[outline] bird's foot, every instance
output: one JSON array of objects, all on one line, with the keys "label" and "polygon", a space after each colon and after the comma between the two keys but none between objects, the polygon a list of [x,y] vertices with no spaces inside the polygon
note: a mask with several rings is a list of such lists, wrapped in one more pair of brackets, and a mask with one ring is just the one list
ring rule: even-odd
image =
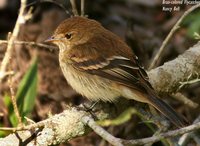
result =
[{"label": "bird's foot", "polygon": [[92,111],[99,101],[96,101],[90,104],[91,105],[85,104],[83,102],[83,106],[86,112],[92,112]]}]

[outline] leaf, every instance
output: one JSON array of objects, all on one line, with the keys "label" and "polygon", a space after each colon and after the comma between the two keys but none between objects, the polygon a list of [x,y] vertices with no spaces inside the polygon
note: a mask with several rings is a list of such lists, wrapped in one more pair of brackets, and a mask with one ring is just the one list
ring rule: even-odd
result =
[{"label": "leaf", "polygon": [[5,95],[3,99],[5,104],[8,108],[9,118],[10,121],[13,126],[16,126],[18,123],[17,119],[14,113],[13,105],[12,104],[11,97],[9,95]]},{"label": "leaf", "polygon": [[[17,103],[21,117],[28,116],[28,114],[33,110],[36,94],[37,96],[37,59],[34,59],[33,63],[28,70],[21,81],[18,87],[17,94],[16,92],[16,97]],[[11,122],[13,126],[17,126],[18,122],[16,116],[14,112],[13,108],[14,107],[10,108],[10,105],[12,106],[11,102],[10,104],[9,107],[10,113],[10,117],[9,117]]]},{"label": "leaf", "polygon": [[23,108],[23,112],[26,117],[33,109],[35,101],[35,98],[37,94],[37,69],[34,75],[35,76],[32,81],[31,86],[30,84],[29,89],[26,94],[24,101]]},{"label": "leaf", "polygon": [[116,118],[111,120],[106,120],[98,121],[98,124],[102,126],[105,126],[116,125],[114,126],[122,124],[126,122],[131,119],[132,115],[135,114],[139,115],[139,113],[133,108],[129,108],[122,113]]},{"label": "leaf", "polygon": [[198,33],[200,32],[200,18],[199,20],[200,15],[200,11],[194,11],[196,12],[192,13],[191,14],[187,16],[185,20],[183,20],[183,26],[187,27],[187,34],[190,38],[194,38],[194,35],[193,35],[195,32]]}]

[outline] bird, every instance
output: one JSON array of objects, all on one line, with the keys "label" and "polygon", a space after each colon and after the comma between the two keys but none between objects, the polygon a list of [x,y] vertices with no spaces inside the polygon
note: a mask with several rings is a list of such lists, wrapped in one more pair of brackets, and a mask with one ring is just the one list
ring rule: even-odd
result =
[{"label": "bird", "polygon": [[103,27],[98,21],[84,17],[78,16],[68,18],[60,23],[53,34],[46,42],[52,43],[58,46],[59,50],[59,63],[64,76],[73,89],[85,97],[92,101],[96,101],[115,102],[120,96],[130,100],[146,103],[152,106],[160,112],[177,127],[180,128],[188,124],[187,120],[183,116],[178,114],[173,108],[162,100],[160,98],[150,83],[149,78],[145,70],[140,64],[139,60],[132,50],[120,37]]}]

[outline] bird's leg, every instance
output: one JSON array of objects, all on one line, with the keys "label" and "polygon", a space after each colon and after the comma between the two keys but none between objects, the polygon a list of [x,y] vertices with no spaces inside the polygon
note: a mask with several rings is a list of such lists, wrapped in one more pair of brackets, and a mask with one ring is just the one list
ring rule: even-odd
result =
[{"label": "bird's leg", "polygon": [[89,106],[83,103],[83,107],[84,107],[86,112],[91,112],[93,108],[97,105],[98,102],[99,104],[99,101],[94,101],[96,102],[91,102],[93,103],[89,105]]}]

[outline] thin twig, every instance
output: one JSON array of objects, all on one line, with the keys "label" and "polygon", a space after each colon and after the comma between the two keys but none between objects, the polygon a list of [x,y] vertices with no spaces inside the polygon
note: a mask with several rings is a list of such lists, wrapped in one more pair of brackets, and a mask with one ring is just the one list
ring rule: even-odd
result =
[{"label": "thin twig", "polygon": [[198,78],[194,79],[193,79],[189,81],[180,82],[179,90],[185,86],[188,85],[193,84],[199,82],[200,82],[200,79]]},{"label": "thin twig", "polygon": [[13,132],[17,131],[21,131],[30,130],[43,127],[48,123],[51,122],[51,119],[45,119],[47,120],[39,121],[41,122],[31,124],[26,126],[22,125],[20,127],[20,125],[17,127],[0,127],[0,131],[13,131]]},{"label": "thin twig", "polygon": [[[19,41],[14,41],[14,44],[20,45],[24,45],[35,46],[48,49],[52,50],[56,50],[58,48],[54,46],[53,46],[40,43],[33,42]],[[8,41],[6,40],[0,40],[0,44],[8,44]]]},{"label": "thin twig", "polygon": [[84,116],[82,119],[83,122],[91,128],[99,135],[104,139],[110,143],[111,144],[115,146],[122,145],[143,145],[149,143],[153,143],[160,140],[161,139],[171,137],[177,136],[200,128],[200,122],[183,128],[171,131],[169,131],[165,133],[161,133],[157,135],[151,136],[153,137],[139,139],[133,140],[126,140],[117,138],[113,136],[106,131],[101,127],[95,123],[95,121],[91,118],[87,116]]},{"label": "thin twig", "polygon": [[176,23],[171,30],[163,42],[158,52],[154,58],[153,59],[153,60],[150,65],[149,70],[155,67],[155,66],[157,62],[160,58],[163,52],[165,47],[169,41],[172,36],[175,32],[180,26],[181,23],[186,16],[199,7],[200,7],[200,3],[197,4],[193,6],[185,12],[184,13],[181,17]]},{"label": "thin twig", "polygon": [[74,15],[75,16],[79,16],[77,9],[75,0],[70,0],[71,5],[72,7],[72,11]]},{"label": "thin twig", "polygon": [[200,122],[197,123],[186,127],[180,129],[169,131],[165,133],[161,133],[157,135],[155,135],[151,137],[139,139],[133,140],[122,140],[122,143],[126,145],[143,145],[147,143],[154,142],[156,142],[160,140],[161,139],[165,138],[174,137],[180,135],[196,130],[200,128]]},{"label": "thin twig", "polygon": [[196,103],[191,100],[181,93],[179,91],[178,93],[172,94],[172,97],[180,101],[186,105],[187,105],[192,108],[197,108],[199,106],[198,103]]},{"label": "thin twig", "polygon": [[17,38],[19,33],[20,27],[21,25],[25,23],[26,20],[23,15],[24,15],[25,10],[26,6],[26,0],[21,0],[21,6],[19,12],[19,13],[14,29],[12,34],[8,42],[7,50],[1,64],[0,69],[0,84],[2,80],[5,76],[5,72],[6,72],[7,65],[9,62],[11,58],[13,50],[13,46],[14,42]]},{"label": "thin twig", "polygon": [[13,105],[14,111],[14,112],[16,115],[18,122],[19,126],[22,126],[22,119],[20,115],[19,110],[17,106],[17,103],[14,90],[13,88],[13,84],[12,77],[10,74],[9,81],[9,85],[11,96],[11,100]]},{"label": "thin twig", "polygon": [[[14,46],[14,41],[17,40],[18,35],[20,30],[21,25],[25,23],[28,18],[29,20],[31,16],[30,11],[26,14],[28,15],[23,14],[25,13],[26,3],[28,1],[24,0],[21,0],[21,4],[18,17],[12,34],[9,33],[8,43],[6,52],[1,64],[0,69],[0,84],[2,80],[5,77],[6,73],[7,66],[11,60],[13,50]],[[19,125],[22,126],[22,122],[17,105],[14,89],[13,88],[12,77],[10,76],[9,80],[9,84],[11,95],[11,99],[14,109],[14,111],[18,120]]]},{"label": "thin twig", "polygon": [[81,16],[84,17],[85,13],[85,0],[81,0]]},{"label": "thin twig", "polygon": [[120,139],[115,137],[102,128],[101,126],[97,125],[97,124],[92,118],[88,116],[84,116],[82,119],[82,122],[86,125],[87,125],[92,129],[93,129],[95,133],[96,133],[104,139],[114,146],[123,146],[123,144],[122,144]]},{"label": "thin twig", "polygon": [[[191,131],[193,132],[187,133],[185,134],[180,137],[178,143],[180,146],[185,146],[189,140],[191,138],[195,138],[196,136],[196,131]],[[200,122],[200,115],[194,120],[193,124]]]}]

